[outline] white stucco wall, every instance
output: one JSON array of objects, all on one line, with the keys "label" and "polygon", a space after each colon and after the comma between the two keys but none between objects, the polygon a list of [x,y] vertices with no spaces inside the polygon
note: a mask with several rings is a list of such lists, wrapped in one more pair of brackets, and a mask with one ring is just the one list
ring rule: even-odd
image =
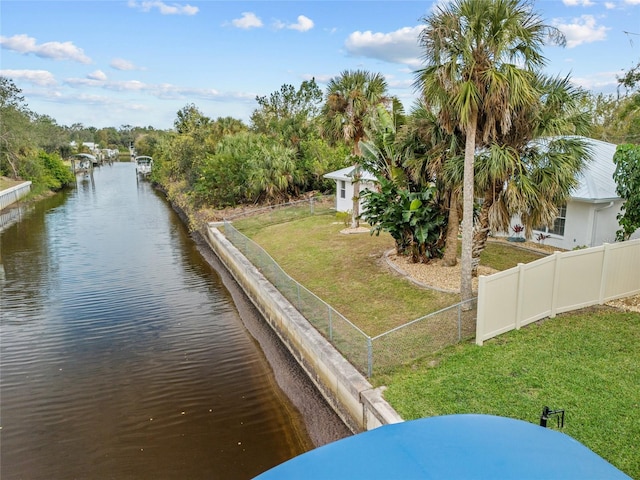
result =
[{"label": "white stucco wall", "polygon": [[567,204],[564,236],[551,234],[551,237],[544,242],[548,245],[552,245],[567,250],[571,250],[576,247],[581,246],[590,246],[593,211],[593,204],[589,204],[582,202],[577,202],[569,201]]},{"label": "white stucco wall", "polygon": [[[342,180],[336,180],[336,210],[339,212],[351,212],[353,209],[354,185],[349,181],[345,181],[344,199],[341,194],[341,184]],[[375,184],[365,181],[360,181],[360,193],[366,189],[373,189]],[[360,213],[363,213],[363,208],[362,197],[360,200]]]},{"label": "white stucco wall", "polygon": [[[575,201],[568,201],[564,235],[551,234],[550,238],[545,240],[545,244],[568,250],[572,250],[577,247],[595,247],[607,243],[615,243],[616,231],[620,228],[617,220],[617,216],[623,202],[619,200],[614,202],[595,203]],[[537,232],[535,231],[533,236],[534,240]]]}]

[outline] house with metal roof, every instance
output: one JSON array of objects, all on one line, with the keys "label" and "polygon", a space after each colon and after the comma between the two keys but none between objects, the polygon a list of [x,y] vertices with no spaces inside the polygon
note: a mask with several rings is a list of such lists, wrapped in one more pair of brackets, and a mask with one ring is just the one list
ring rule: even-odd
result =
[{"label": "house with metal roof", "polygon": [[[592,247],[615,242],[616,232],[620,227],[617,217],[624,202],[616,192],[616,183],[613,177],[615,166],[613,159],[617,145],[586,137],[582,137],[589,147],[591,155],[591,159],[580,176],[578,186],[572,191],[571,196],[565,205],[559,206],[559,214],[552,227],[541,227],[533,231],[532,239],[545,237],[543,243],[562,249],[571,250],[577,247]],[[353,175],[356,167],[352,166],[325,174],[324,178],[336,180],[336,211],[351,212],[353,203]],[[374,188],[376,177],[370,172],[362,170],[360,191]],[[513,216],[512,227],[520,222],[520,216]],[[497,236],[508,236],[509,232],[493,232]],[[631,238],[640,238],[640,229]],[[360,212],[364,211],[361,204]]]},{"label": "house with metal roof", "polygon": [[[620,228],[617,216],[620,212],[623,202],[616,192],[616,183],[613,177],[615,166],[613,159],[617,145],[594,139],[584,137],[591,150],[591,160],[580,176],[578,186],[572,191],[570,199],[560,209],[559,214],[551,228],[543,227],[533,232],[534,241],[539,234],[546,235],[545,244],[568,250],[578,247],[593,247],[608,243],[614,243],[616,236],[616,231]],[[639,230],[631,238],[640,238]]]}]

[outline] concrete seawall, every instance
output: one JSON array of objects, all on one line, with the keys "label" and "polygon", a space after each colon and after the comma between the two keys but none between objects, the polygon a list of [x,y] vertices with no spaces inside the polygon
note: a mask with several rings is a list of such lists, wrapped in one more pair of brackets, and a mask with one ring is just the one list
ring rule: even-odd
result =
[{"label": "concrete seawall", "polygon": [[373,388],[366,378],[351,365],[228,240],[218,229],[216,224],[210,224],[207,230],[207,242],[249,298],[302,367],[324,397],[347,426],[355,433],[375,428],[381,425],[402,422],[402,418],[383,398],[380,389]]}]

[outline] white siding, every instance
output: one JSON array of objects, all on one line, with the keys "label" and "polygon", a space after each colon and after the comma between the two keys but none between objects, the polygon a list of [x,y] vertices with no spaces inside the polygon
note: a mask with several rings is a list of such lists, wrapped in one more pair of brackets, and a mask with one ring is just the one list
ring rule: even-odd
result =
[{"label": "white siding", "polygon": [[[342,198],[341,193],[341,184],[342,180],[336,180],[337,187],[336,190],[336,210],[340,212],[351,212],[353,209],[354,186],[349,180],[345,181],[345,198]],[[373,183],[364,181],[360,181],[360,193],[366,189],[373,189],[374,187]],[[363,211],[362,197],[360,200],[360,213],[364,212]]]}]

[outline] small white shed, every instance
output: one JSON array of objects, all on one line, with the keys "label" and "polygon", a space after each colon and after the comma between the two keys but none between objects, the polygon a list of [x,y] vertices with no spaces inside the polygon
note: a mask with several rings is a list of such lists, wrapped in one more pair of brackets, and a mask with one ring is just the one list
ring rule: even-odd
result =
[{"label": "small white shed", "polygon": [[[579,185],[572,191],[571,196],[566,205],[561,207],[559,214],[552,228],[545,228],[534,231],[532,240],[536,240],[536,235],[540,233],[550,236],[545,240],[545,244],[568,250],[578,247],[592,247],[615,242],[616,232],[620,227],[616,217],[620,211],[623,201],[616,193],[616,183],[613,178],[615,167],[613,160],[617,145],[598,140],[584,137],[584,140],[590,145],[592,157],[585,170],[579,178]],[[632,238],[640,238],[640,230],[635,232]]]},{"label": "small white shed", "polygon": [[[353,177],[356,167],[352,166],[322,175],[324,178],[331,179],[336,182],[336,211],[341,212],[351,212],[353,209],[353,202],[354,192]],[[360,188],[360,192],[366,189],[374,189],[374,185],[376,181],[376,177],[368,171],[361,169]],[[360,213],[363,213],[362,199],[360,199]]]}]

